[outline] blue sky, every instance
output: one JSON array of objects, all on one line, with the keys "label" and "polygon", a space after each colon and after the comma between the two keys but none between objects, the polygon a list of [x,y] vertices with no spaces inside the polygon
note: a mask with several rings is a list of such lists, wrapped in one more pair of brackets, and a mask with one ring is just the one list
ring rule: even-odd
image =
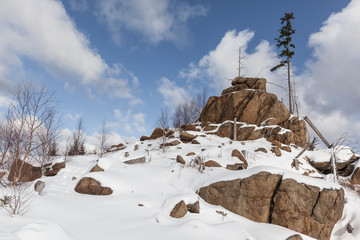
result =
[{"label": "blue sky", "polygon": [[[93,136],[104,119],[118,138],[149,135],[152,131],[162,106],[171,107],[196,95],[203,87],[207,87],[210,95],[219,95],[222,89],[230,85],[230,80],[237,75],[237,50],[240,45],[246,54],[242,71],[245,76],[254,77],[258,76],[267,78],[269,82],[285,86],[284,76],[281,71],[272,73],[268,70],[278,62],[274,38],[279,36],[280,18],[286,12],[294,12],[293,26],[296,31],[294,42],[296,46],[293,65],[301,116],[307,115],[324,130],[324,134],[333,140],[343,132],[348,131],[355,137],[360,128],[358,104],[360,100],[360,86],[357,82],[360,63],[360,0],[301,0],[288,1],[284,0],[226,0],[222,1],[208,0],[179,1],[169,0],[101,0],[97,1],[75,0],[2,0],[0,6],[0,107],[8,103],[8,94],[6,90],[16,82],[23,80],[44,82],[56,90],[64,129],[73,129],[77,118],[83,117],[87,135]],[[268,91],[278,94],[279,98],[287,99],[283,89],[268,84]]]}]

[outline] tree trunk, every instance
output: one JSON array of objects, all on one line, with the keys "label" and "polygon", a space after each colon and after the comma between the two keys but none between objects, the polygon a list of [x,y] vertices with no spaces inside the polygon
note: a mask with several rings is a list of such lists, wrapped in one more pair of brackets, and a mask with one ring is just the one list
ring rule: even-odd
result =
[{"label": "tree trunk", "polygon": [[[287,59],[288,75],[288,81],[289,97],[289,110],[291,114],[293,114],[292,99],[292,90],[290,76],[290,59],[288,55]],[[289,45],[290,43],[288,42],[287,50],[289,53],[289,50],[290,46]]]}]

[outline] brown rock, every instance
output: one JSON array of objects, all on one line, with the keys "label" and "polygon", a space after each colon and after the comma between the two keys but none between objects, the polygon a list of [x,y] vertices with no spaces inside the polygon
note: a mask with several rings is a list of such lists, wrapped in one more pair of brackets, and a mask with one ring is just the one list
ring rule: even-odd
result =
[{"label": "brown rock", "polygon": [[[329,161],[323,162],[313,161],[315,160],[311,159],[308,158],[309,163],[315,167],[315,168],[321,172],[325,173],[332,170],[333,169],[330,160],[330,155],[329,157]],[[347,161],[337,161],[336,164],[336,168],[339,170],[345,169],[346,167],[357,160],[357,158],[354,153]]]},{"label": "brown rock", "polygon": [[292,116],[291,118],[287,120],[280,124],[280,126],[290,130],[294,135],[293,134],[293,139],[291,143],[293,143],[298,146],[303,147],[304,147],[310,142],[310,138],[306,125],[305,121],[303,119],[299,120],[300,119],[296,116]]},{"label": "brown rock", "polygon": [[45,171],[44,175],[47,176],[56,176],[60,170],[66,167],[66,163],[64,162],[58,162],[60,163],[56,163],[49,166],[45,167]]},{"label": "brown rock", "polygon": [[147,136],[141,136],[140,138],[140,142],[141,141],[149,140],[149,137]]},{"label": "brown rock", "polygon": [[246,169],[247,167],[247,166],[246,164],[246,168],[245,167],[243,163],[236,163],[234,164],[230,164],[226,166],[226,169],[231,170],[241,170]]},{"label": "brown rock", "polygon": [[170,216],[174,218],[181,218],[185,216],[187,212],[188,211],[187,206],[183,200],[181,201],[175,205],[175,206],[172,211],[171,210]]},{"label": "brown rock", "polygon": [[235,86],[241,84],[245,84],[247,85],[249,89],[258,89],[264,91],[266,91],[266,79],[262,78],[258,78],[242,77],[236,77],[236,78],[232,80],[232,86]]},{"label": "brown rock", "polygon": [[188,152],[190,153],[186,154],[186,156],[192,156],[197,154],[194,152]]},{"label": "brown rock", "polygon": [[260,152],[267,153],[267,150],[264,148],[261,147],[257,149],[256,148],[255,152]]},{"label": "brown rock", "polygon": [[193,144],[200,144],[200,142],[199,142],[195,139],[194,139],[190,142]]},{"label": "brown rock", "polygon": [[197,126],[195,126],[191,124],[186,124],[188,125],[183,125],[180,127],[182,130],[189,131],[198,131],[196,127]]},{"label": "brown rock", "polygon": [[232,156],[231,154],[232,157],[236,157],[243,162],[243,167],[245,170],[248,166],[248,162],[247,161],[241,152],[240,152],[236,149],[235,148],[232,152]]},{"label": "brown rock", "polygon": [[245,122],[245,123],[258,125],[266,120],[271,119],[268,124],[273,125],[279,124],[290,118],[290,114],[284,105],[277,99],[276,95],[264,92],[243,90],[233,93],[226,94],[219,97],[214,96],[210,97],[200,116],[201,121],[209,121],[213,123],[222,123],[227,120],[232,120],[236,117],[238,122]]},{"label": "brown rock", "polygon": [[180,138],[182,142],[190,142],[197,137],[185,131],[180,134]]},{"label": "brown rock", "polygon": [[281,175],[274,175],[264,171],[246,178],[229,181],[223,181],[212,184],[199,190],[199,196],[203,198],[207,202],[214,205],[219,205],[231,211],[254,221],[259,222],[267,223],[269,220],[272,197],[281,179]]},{"label": "brown rock", "polygon": [[204,163],[205,167],[222,167],[220,164],[213,160],[210,160]]},{"label": "brown rock", "polygon": [[125,152],[124,155],[125,159],[126,158],[130,156],[129,152]]},{"label": "brown rock", "polygon": [[[8,180],[12,182],[29,182],[39,178],[42,176],[42,172],[40,167],[35,167],[28,163],[17,160],[11,165],[11,168],[8,176]],[[15,177],[16,178],[18,179],[16,181]]]},{"label": "brown rock", "polygon": [[176,132],[172,130],[171,130],[166,133],[166,137],[170,137],[174,135],[173,134]]},{"label": "brown rock", "polygon": [[216,127],[218,126],[205,126],[203,130],[203,131],[207,132],[208,131],[212,131],[218,128]]},{"label": "brown rock", "polygon": [[358,166],[354,171],[351,177],[351,183],[354,184],[360,184],[360,169]]},{"label": "brown rock", "polygon": [[336,222],[341,218],[344,204],[344,193],[342,189],[325,189],[319,193],[319,189],[320,188],[299,183],[292,179],[284,179],[281,183],[277,192],[274,198],[274,205],[271,223],[279,225],[307,235],[317,239],[330,239],[331,232]]},{"label": "brown rock", "polygon": [[194,213],[199,214],[200,212],[200,206],[199,201],[197,201],[193,204],[187,204],[187,208],[190,213]]},{"label": "brown rock", "polygon": [[[244,124],[237,124],[237,130],[238,128],[237,135],[237,141],[255,140],[260,138],[263,137],[260,129],[255,130],[255,126],[241,126]],[[218,130],[215,134],[216,135],[220,137],[227,137],[231,139],[233,139],[233,129],[234,127],[232,122],[226,122],[221,125]]]},{"label": "brown rock", "polygon": [[290,146],[281,146],[280,149],[287,152],[291,152],[292,151]]},{"label": "brown rock", "polygon": [[291,236],[287,238],[285,239],[287,240],[303,240],[303,238],[298,234],[296,234]]},{"label": "brown rock", "polygon": [[175,141],[172,141],[167,145],[171,146],[175,146],[180,144],[182,143],[178,140],[173,140]]},{"label": "brown rock", "polygon": [[278,157],[282,156],[281,155],[281,151],[279,147],[273,147],[271,148],[271,152],[272,152]]},{"label": "brown rock", "polygon": [[140,145],[136,144],[134,146],[134,151],[135,151],[139,150],[139,146]]},{"label": "brown rock", "polygon": [[153,132],[149,138],[149,140],[156,139],[165,135],[165,131],[161,128],[156,128]]},{"label": "brown rock", "polygon": [[109,195],[113,193],[112,189],[108,187],[103,187],[100,182],[92,178],[88,177],[83,177],[78,183],[75,188],[75,191],[82,194],[99,195]]},{"label": "brown rock", "polygon": [[144,157],[141,157],[133,159],[123,162],[126,164],[132,165],[135,164],[141,164],[146,162],[146,158]]},{"label": "brown rock", "polygon": [[185,165],[185,160],[179,155],[177,155],[176,160],[178,163]]},{"label": "brown rock", "polygon": [[101,168],[97,163],[90,171],[91,172],[103,172],[104,170],[105,169]]}]

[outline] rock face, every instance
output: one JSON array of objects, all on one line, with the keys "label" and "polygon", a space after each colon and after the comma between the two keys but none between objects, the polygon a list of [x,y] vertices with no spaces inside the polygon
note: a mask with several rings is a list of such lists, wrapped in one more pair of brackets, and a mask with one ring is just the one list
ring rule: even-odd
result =
[{"label": "rock face", "polygon": [[210,97],[199,118],[204,122],[208,121],[214,123],[221,123],[227,120],[232,120],[236,117],[238,122],[244,122],[250,124],[261,125],[259,124],[266,120],[271,119],[268,124],[271,125],[277,125],[289,119],[290,114],[284,105],[277,99],[276,95],[259,91],[245,90],[235,92],[218,97],[214,96]]},{"label": "rock face", "polygon": [[344,205],[344,191],[341,189],[323,189],[322,191],[317,187],[299,183],[291,179],[282,180],[282,176],[265,172],[261,172],[243,179],[238,179],[230,181],[223,181],[214,183],[199,190],[199,194],[206,202],[216,205],[220,205],[231,211],[254,221],[259,222],[276,224],[291,229],[318,239],[329,239],[333,228],[336,222],[341,218]]},{"label": "rock face", "polygon": [[[233,121],[235,117],[239,122],[252,125],[237,126],[237,141],[253,140],[264,137],[271,142],[275,140],[288,145],[292,143],[303,148],[310,140],[305,122],[291,115],[283,103],[278,100],[276,95],[266,92],[266,79],[258,78],[251,78],[237,77],[232,82],[232,87],[225,89],[220,97],[214,96],[210,97],[206,105],[200,115],[199,120],[203,122],[207,122],[219,124],[223,124],[217,132],[217,136],[233,138],[233,123],[225,121]],[[275,129],[273,125],[278,125]]]},{"label": "rock face", "polygon": [[[35,167],[25,162],[19,160],[14,162],[12,165],[8,176],[8,180],[12,182],[16,181],[19,182],[29,182],[39,178],[42,176],[42,171],[40,167]],[[17,180],[14,178],[18,178]]]},{"label": "rock face", "polygon": [[135,164],[139,164],[146,163],[146,158],[144,157],[140,157],[138,158],[133,159],[129,160],[123,162],[126,164],[132,165]]},{"label": "rock face", "polygon": [[274,197],[274,205],[271,223],[279,225],[302,233],[317,239],[330,239],[331,232],[336,222],[341,218],[344,204],[344,190],[323,189],[321,192],[318,187],[311,186],[299,183],[292,179],[284,179],[281,183],[277,192]]},{"label": "rock face", "polygon": [[78,183],[75,188],[75,191],[82,194],[99,195],[109,195],[113,193],[112,189],[108,187],[103,187],[100,182],[92,178],[88,177],[83,177]]},{"label": "rock face", "polygon": [[351,183],[354,184],[360,184],[360,169],[359,167],[355,169],[351,177]]}]

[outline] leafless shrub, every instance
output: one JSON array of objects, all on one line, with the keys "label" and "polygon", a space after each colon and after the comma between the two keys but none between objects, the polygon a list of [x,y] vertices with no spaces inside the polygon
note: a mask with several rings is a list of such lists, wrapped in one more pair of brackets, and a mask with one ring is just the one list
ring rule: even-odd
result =
[{"label": "leafless shrub", "polygon": [[2,192],[2,197],[0,197],[0,207],[1,207],[7,211],[10,215],[21,215],[27,211],[33,199],[33,192],[31,189],[30,184],[21,183],[23,184],[15,185],[5,189],[6,192]]},{"label": "leafless shrub", "polygon": [[162,108],[161,111],[160,116],[159,116],[157,121],[157,125],[164,130],[164,133],[162,137],[162,149],[164,153],[166,150],[166,136],[169,130],[169,109],[165,107],[166,108]]}]

